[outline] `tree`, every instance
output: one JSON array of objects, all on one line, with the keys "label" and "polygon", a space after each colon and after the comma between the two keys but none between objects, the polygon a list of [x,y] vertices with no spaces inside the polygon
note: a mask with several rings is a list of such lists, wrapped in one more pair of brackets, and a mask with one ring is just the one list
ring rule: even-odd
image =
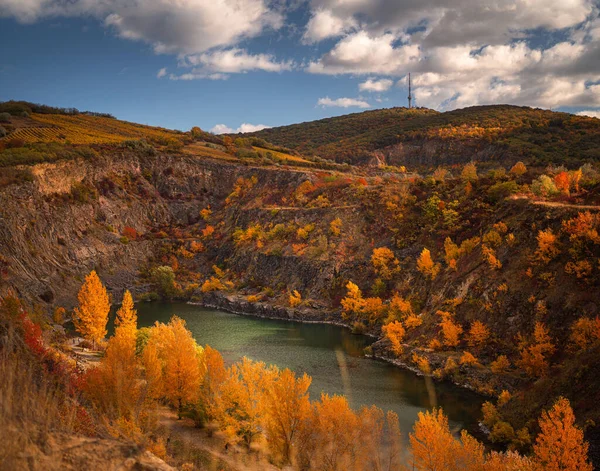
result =
[{"label": "tree", "polygon": [[570,188],[570,181],[569,174],[564,171],[557,174],[554,178],[554,182],[558,190],[562,193],[568,196]]},{"label": "tree", "polygon": [[92,271],[86,278],[78,294],[78,298],[79,306],[74,309],[73,321],[76,329],[81,335],[95,344],[106,336],[107,332],[106,328],[110,306],[109,298],[106,290],[95,271]]},{"label": "tree", "polygon": [[481,349],[489,338],[490,332],[486,325],[480,321],[476,320],[471,324],[467,340],[469,345],[477,349]]},{"label": "tree", "polygon": [[473,162],[469,162],[471,163],[466,164],[463,169],[461,173],[461,179],[465,181],[470,183],[477,180],[478,179],[477,170],[476,164]]},{"label": "tree", "polygon": [[330,233],[334,236],[339,236],[341,233],[342,224],[342,220],[338,217],[330,222]]},{"label": "tree", "polygon": [[217,419],[220,413],[221,407],[221,388],[227,377],[228,373],[225,367],[223,358],[219,352],[207,345],[204,351],[202,367],[203,378],[200,389],[200,403],[209,419]]},{"label": "tree", "polygon": [[509,173],[518,177],[526,173],[527,169],[524,163],[520,161],[519,161],[510,169]]},{"label": "tree", "polygon": [[444,339],[443,344],[448,347],[454,347],[458,346],[463,329],[461,326],[453,321],[450,315],[445,315],[440,325]]},{"label": "tree", "polygon": [[581,317],[575,322],[571,328],[570,340],[575,348],[579,350],[585,350],[590,346],[600,341],[600,318],[590,319],[591,318]]},{"label": "tree", "polygon": [[427,277],[431,279],[435,279],[440,269],[440,265],[433,262],[430,251],[426,248],[424,248],[419,257],[417,261],[417,267],[420,272]]},{"label": "tree", "polygon": [[343,311],[343,315],[347,320],[352,314],[356,314],[361,311],[363,304],[363,300],[362,293],[360,289],[357,285],[350,281],[346,284],[347,292],[346,297],[342,299],[341,303]]},{"label": "tree", "polygon": [[162,341],[164,347],[162,353],[164,360],[164,393],[166,398],[177,407],[179,417],[180,419],[184,404],[190,403],[196,398],[201,380],[199,349],[191,333],[185,326],[185,321],[174,315],[166,328],[157,331],[166,337]]},{"label": "tree", "polygon": [[115,321],[115,325],[119,328],[131,330],[136,331],[137,329],[137,313],[134,308],[134,304],[132,296],[129,290],[126,290],[124,294],[121,306],[117,313]]},{"label": "tree", "polygon": [[382,278],[386,280],[391,279],[394,274],[398,272],[399,268],[399,263],[392,251],[388,248],[384,247],[375,248],[371,257],[371,260],[375,273]]},{"label": "tree", "polygon": [[286,464],[290,462],[293,454],[293,449],[300,430],[310,412],[311,405],[309,400],[308,389],[311,383],[311,379],[306,373],[301,377],[296,377],[295,373],[286,368],[279,375],[277,379],[270,384],[266,397],[266,430],[269,446],[275,456],[279,457],[279,463]]},{"label": "tree", "polygon": [[298,306],[302,301],[302,299],[301,294],[296,290],[294,290],[290,293],[289,298],[289,303],[292,308],[294,308]]},{"label": "tree", "polygon": [[403,327],[401,322],[395,321],[382,327],[382,331],[384,335],[390,342],[392,346],[392,351],[397,355],[401,355],[403,351],[403,347],[402,342],[405,334],[405,330]]},{"label": "tree", "polygon": [[521,355],[520,359],[517,363],[528,375],[536,377],[542,376],[546,374],[549,366],[548,362],[548,358],[554,353],[555,347],[549,334],[549,330],[541,322],[537,322],[534,329],[533,340],[529,345],[526,344],[521,347]]},{"label": "tree", "polygon": [[449,429],[447,417],[444,415],[441,409],[434,409],[433,411],[419,412],[417,421],[414,425],[413,432],[409,436],[412,454],[413,464],[414,468],[421,471],[443,471],[455,469],[455,453],[457,448],[457,444]]},{"label": "tree", "polygon": [[536,464],[539,470],[552,471],[592,471],[592,466],[589,462],[587,456],[589,444],[584,441],[582,430],[576,426],[573,411],[567,399],[560,397],[550,411],[544,411],[539,421],[541,431],[533,447]]},{"label": "tree", "polygon": [[175,275],[172,267],[168,266],[161,266],[152,270],[151,277],[152,282],[160,295],[165,298],[169,299],[173,297],[177,294],[177,286],[175,282]]},{"label": "tree", "polygon": [[557,246],[557,237],[550,228],[543,231],[539,231],[537,237],[538,244],[538,248],[535,253],[535,257],[538,262],[543,263],[548,263],[561,252]]},{"label": "tree", "polygon": [[490,366],[492,372],[496,374],[499,374],[507,371],[510,366],[510,362],[506,356],[504,355],[499,355],[496,360],[491,363]]}]

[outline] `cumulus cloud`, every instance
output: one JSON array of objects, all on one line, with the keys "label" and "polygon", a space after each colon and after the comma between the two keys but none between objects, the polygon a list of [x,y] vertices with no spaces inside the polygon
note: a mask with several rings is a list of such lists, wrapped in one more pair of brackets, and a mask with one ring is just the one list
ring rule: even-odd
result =
[{"label": "cumulus cloud", "polygon": [[313,14],[306,26],[306,30],[302,39],[305,44],[310,44],[318,42],[331,37],[336,37],[350,30],[357,25],[353,17],[341,18],[333,14],[331,10],[325,9],[317,9]]},{"label": "cumulus cloud", "polygon": [[242,39],[256,37],[268,28],[279,29],[283,24],[283,15],[271,5],[269,0],[213,0],[209,1],[189,0],[145,0],[141,2],[133,2],[129,0],[0,0],[0,16],[13,17],[22,22],[33,22],[46,17],[75,16],[94,16],[103,20],[105,25],[114,29],[119,36],[127,39],[144,41],[152,45],[157,53],[181,53],[185,54],[200,53],[215,47],[224,47],[234,45]]},{"label": "cumulus cloud", "polygon": [[[379,75],[403,77],[409,72],[413,73],[414,96],[418,105],[446,109],[479,104],[508,103],[547,107],[568,106],[600,106],[600,21],[593,0],[509,0],[502,2],[483,0],[475,3],[458,0],[425,0],[418,2],[410,0],[354,0],[350,1],[326,0],[311,0],[312,12],[328,11],[332,24],[349,24],[354,21],[352,30],[345,31],[330,50],[308,63],[305,70],[310,73],[332,75]],[[361,91],[371,91],[373,78],[359,84]]]},{"label": "cumulus cloud", "polygon": [[346,108],[353,107],[364,108],[368,108],[371,106],[367,102],[362,100],[343,97],[345,98],[332,99],[328,97],[318,99],[317,105],[324,107],[339,107]]},{"label": "cumulus cloud", "polygon": [[376,92],[384,92],[390,89],[393,84],[393,80],[385,79],[376,80],[369,77],[366,81],[359,84],[359,91]]},{"label": "cumulus cloud", "polygon": [[167,74],[167,69],[165,68],[161,68],[158,72],[156,76],[156,77],[160,79],[161,78],[166,76]]},{"label": "cumulus cloud", "polygon": [[577,112],[576,115],[582,116],[586,116],[600,119],[600,110],[582,110],[584,111]]},{"label": "cumulus cloud", "polygon": [[243,133],[247,133],[259,131],[271,127],[263,124],[258,124],[256,125],[248,123],[243,123],[236,129],[231,128],[224,124],[218,124],[209,130],[215,134],[222,134]]},{"label": "cumulus cloud", "polygon": [[292,61],[279,61],[269,54],[257,54],[253,55],[244,50],[235,48],[224,50],[215,50],[204,54],[185,56],[180,62],[180,66],[184,68],[190,68],[190,71],[179,75],[171,74],[170,78],[173,80],[189,80],[202,79],[221,80],[229,78],[229,74],[240,73],[245,73],[251,71],[281,72],[292,70],[294,65]]}]

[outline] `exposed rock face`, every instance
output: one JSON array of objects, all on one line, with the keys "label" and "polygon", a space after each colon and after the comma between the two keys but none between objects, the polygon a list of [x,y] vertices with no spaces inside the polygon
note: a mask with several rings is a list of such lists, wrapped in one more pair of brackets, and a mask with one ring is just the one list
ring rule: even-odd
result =
[{"label": "exposed rock face", "polygon": [[[219,209],[239,177],[258,176],[257,191],[262,185],[277,188],[295,187],[308,178],[304,173],[295,171],[283,172],[272,169],[255,168],[181,155],[174,156],[162,155],[141,157],[124,153],[92,160],[61,161],[32,167],[33,182],[0,188],[0,291],[12,287],[21,296],[37,302],[71,305],[85,274],[95,268],[110,290],[120,291],[126,287],[135,288],[139,268],[153,253],[159,243],[150,236],[150,230],[166,226],[185,226],[198,220],[200,210],[209,205]],[[126,241],[121,235],[125,227],[131,227],[142,236],[133,241]],[[231,209],[232,220],[238,219],[237,210]]]}]

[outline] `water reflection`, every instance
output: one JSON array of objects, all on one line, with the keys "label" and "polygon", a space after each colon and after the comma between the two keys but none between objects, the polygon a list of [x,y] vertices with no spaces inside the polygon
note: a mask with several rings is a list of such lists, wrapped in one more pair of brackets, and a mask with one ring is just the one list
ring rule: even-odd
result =
[{"label": "water reflection", "polygon": [[246,317],[179,303],[165,304],[156,303],[137,305],[140,327],[153,325],[155,321],[166,322],[175,314],[183,318],[199,344],[211,346],[221,351],[227,363],[235,362],[244,356],[283,368],[289,368],[299,373],[305,372],[314,378],[309,392],[314,400],[323,392],[330,394],[345,394],[354,408],[374,404],[385,410],[393,410],[398,413],[402,430],[406,432],[411,430],[418,412],[438,405],[444,408],[452,427],[475,430],[482,400],[477,395],[445,383],[436,383],[385,363],[365,358],[362,351],[374,340],[367,337],[353,335],[346,329],[330,325],[303,324]]}]

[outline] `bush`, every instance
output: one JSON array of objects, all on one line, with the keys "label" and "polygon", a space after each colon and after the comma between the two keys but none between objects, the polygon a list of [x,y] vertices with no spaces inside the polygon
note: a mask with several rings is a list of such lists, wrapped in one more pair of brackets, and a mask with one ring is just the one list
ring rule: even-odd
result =
[{"label": "bush", "polygon": [[29,114],[27,111],[24,111],[20,112],[18,116],[25,118],[29,118],[30,115]]},{"label": "bush", "polygon": [[2,112],[1,114],[0,112],[0,122],[10,122],[11,116],[10,114],[6,112]]},{"label": "bush", "polygon": [[4,137],[8,134],[5,128],[1,126],[0,127],[0,138],[3,137]]},{"label": "bush", "polygon": [[511,180],[506,182],[500,182],[493,185],[489,188],[487,192],[489,197],[494,201],[499,201],[510,196],[518,191],[518,186],[515,181]]}]

